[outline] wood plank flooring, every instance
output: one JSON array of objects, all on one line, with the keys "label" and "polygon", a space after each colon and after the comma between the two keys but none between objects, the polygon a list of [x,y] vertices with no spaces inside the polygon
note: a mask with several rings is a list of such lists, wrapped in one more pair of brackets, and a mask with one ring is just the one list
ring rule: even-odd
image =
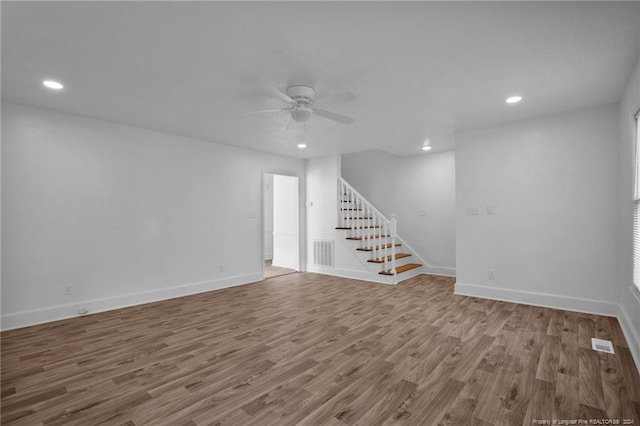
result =
[{"label": "wood plank flooring", "polygon": [[265,279],[267,279],[284,275],[289,274],[295,273],[297,270],[292,269],[275,266],[274,267],[271,260],[266,260],[264,264]]},{"label": "wood plank flooring", "polygon": [[[534,420],[626,419],[640,426],[640,380],[617,320],[613,318],[452,295],[454,279],[421,275],[393,287],[313,274],[298,273],[243,286],[2,333],[1,418],[3,425],[310,425],[532,425]],[[616,355],[593,352],[590,348],[591,336],[614,341]]]}]

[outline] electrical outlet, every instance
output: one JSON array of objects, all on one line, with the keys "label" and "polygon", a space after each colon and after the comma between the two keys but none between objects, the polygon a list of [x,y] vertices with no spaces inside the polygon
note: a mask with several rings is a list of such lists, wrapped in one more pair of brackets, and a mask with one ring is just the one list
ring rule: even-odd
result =
[{"label": "electrical outlet", "polygon": [[466,207],[466,214],[469,215],[478,215],[480,214],[479,209],[478,207],[471,206],[467,206],[469,207]]},{"label": "electrical outlet", "polygon": [[219,272],[224,272],[224,265],[220,264],[219,267]]},{"label": "electrical outlet", "polygon": [[492,280],[495,279],[495,270],[488,270],[488,279]]},{"label": "electrical outlet", "polygon": [[63,294],[66,296],[68,296],[72,294],[72,286],[71,284],[67,284],[63,286]]}]

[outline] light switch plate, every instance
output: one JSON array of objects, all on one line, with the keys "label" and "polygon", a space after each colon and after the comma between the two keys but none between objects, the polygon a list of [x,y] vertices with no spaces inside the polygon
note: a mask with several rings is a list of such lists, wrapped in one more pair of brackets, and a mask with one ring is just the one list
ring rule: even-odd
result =
[{"label": "light switch plate", "polygon": [[479,207],[469,206],[467,207],[466,208],[466,214],[469,215],[479,215]]}]

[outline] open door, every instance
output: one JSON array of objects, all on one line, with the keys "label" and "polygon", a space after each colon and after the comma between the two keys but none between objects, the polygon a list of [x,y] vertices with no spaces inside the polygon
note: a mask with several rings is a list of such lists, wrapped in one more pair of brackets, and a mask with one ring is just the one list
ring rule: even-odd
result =
[{"label": "open door", "polygon": [[300,271],[299,258],[299,181],[298,177],[278,175],[273,175],[273,266],[292,269]]}]

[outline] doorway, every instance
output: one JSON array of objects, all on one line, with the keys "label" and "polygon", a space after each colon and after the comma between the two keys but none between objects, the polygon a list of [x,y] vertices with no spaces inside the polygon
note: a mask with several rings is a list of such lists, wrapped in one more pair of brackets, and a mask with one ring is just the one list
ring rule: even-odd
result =
[{"label": "doorway", "polygon": [[265,279],[290,274],[300,270],[299,263],[299,181],[298,177],[267,173],[264,173],[263,198],[263,228],[264,234],[263,239],[264,269]]}]

